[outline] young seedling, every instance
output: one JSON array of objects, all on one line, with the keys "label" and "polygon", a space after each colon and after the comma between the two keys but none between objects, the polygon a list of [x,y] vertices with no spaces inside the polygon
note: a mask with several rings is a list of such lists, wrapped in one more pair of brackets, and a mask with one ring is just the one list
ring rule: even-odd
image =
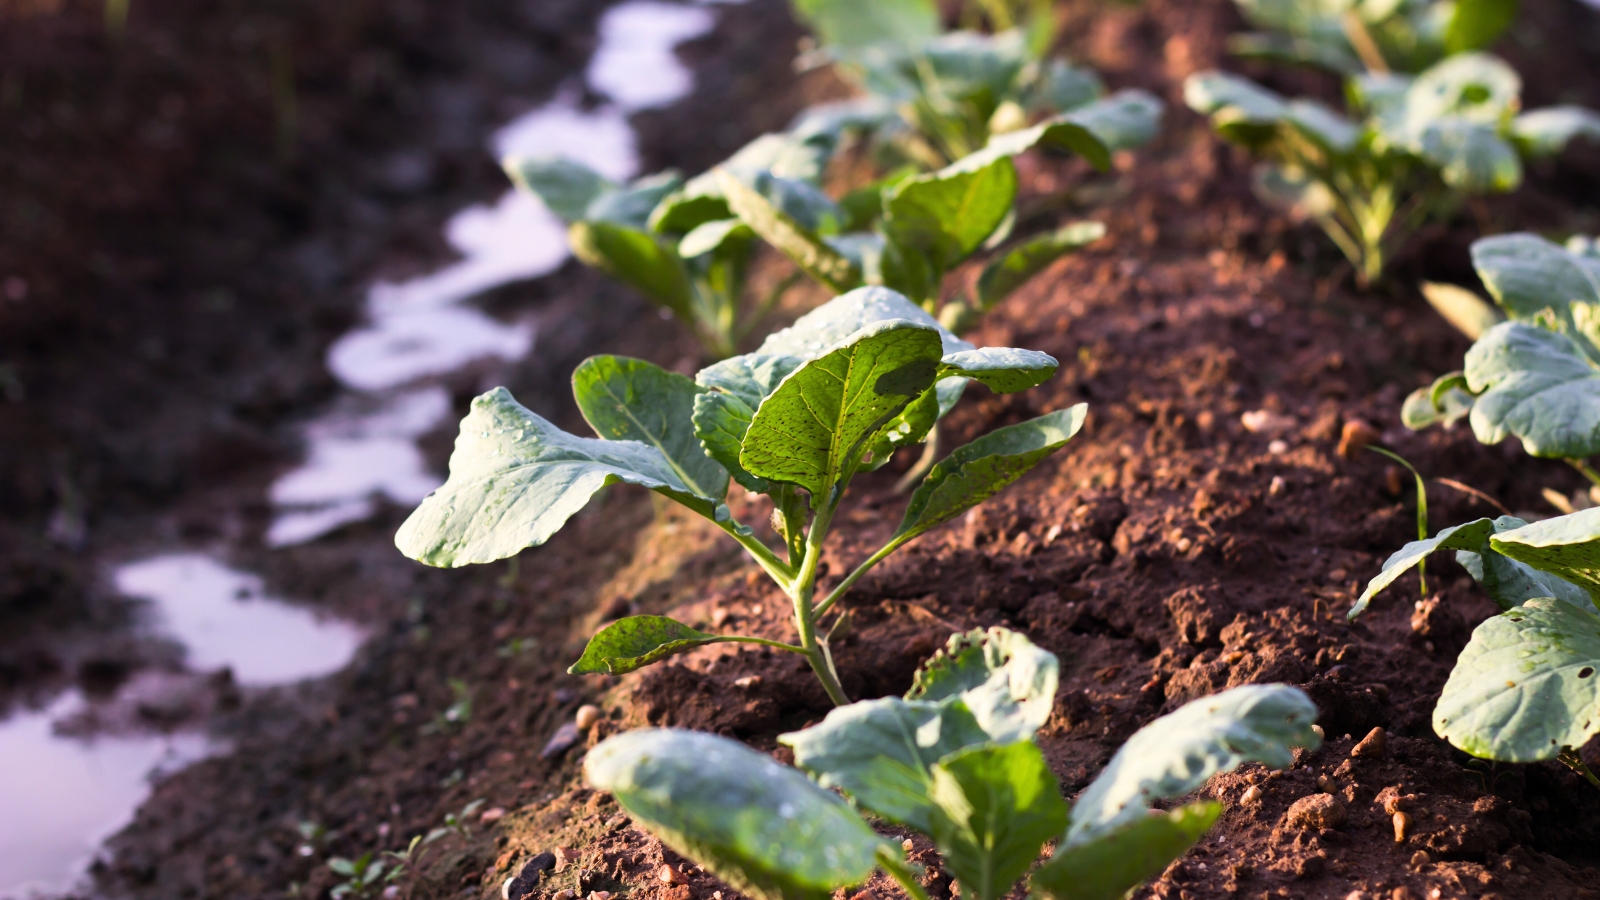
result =
[{"label": "young seedling", "polygon": [[[918,900],[927,898],[897,845],[877,836],[856,808],[930,836],[965,897],[989,900],[1005,897],[1036,862],[1045,841],[1058,840],[1057,850],[1030,878],[1030,893],[1051,900],[1115,900],[1180,857],[1208,830],[1223,808],[1214,801],[1200,801],[1165,812],[1151,809],[1153,802],[1190,794],[1212,776],[1254,759],[1277,767],[1291,764],[1293,747],[1316,747],[1315,707],[1301,691],[1281,685],[1246,686],[1191,703],[1134,734],[1070,810],[1033,736],[1049,716],[1057,683],[1056,659],[1018,634],[995,628],[953,636],[947,649],[923,667],[906,697],[865,701],[834,710],[821,724],[780,737],[816,782],[735,741],[696,732],[663,729],[631,732],[605,740],[585,757],[585,775],[595,788],[611,792],[636,821],[731,885],[763,900],[818,900],[881,869]],[[827,788],[840,789],[852,802],[847,805]]]},{"label": "young seedling", "polygon": [[1451,55],[1487,48],[1515,18],[1518,0],[1301,0],[1235,0],[1250,26],[1264,30],[1233,36],[1228,45],[1237,56],[1273,59],[1314,66],[1349,75],[1361,72],[1418,72]]},{"label": "young seedling", "polygon": [[1097,105],[1094,113],[1070,112],[1025,129],[995,136],[985,148],[935,172],[918,175],[906,169],[848,195],[837,203],[840,215],[826,219],[832,228],[813,228],[768,199],[775,178],[762,174],[751,180],[727,169],[714,170],[730,209],[747,228],[790,258],[800,269],[831,290],[841,292],[865,285],[881,285],[907,295],[951,329],[962,330],[980,313],[989,310],[1056,259],[1103,236],[1105,227],[1095,222],[1076,222],[1050,233],[1017,242],[991,258],[978,279],[976,297],[944,300],[944,276],[981,249],[994,249],[1008,238],[1016,216],[1017,174],[1011,157],[1038,146],[1076,152],[1101,169],[1109,168],[1112,149],[1147,140],[1159,116],[1159,100],[1129,93]]},{"label": "young seedling", "polygon": [[[783,281],[752,310],[743,309],[747,269],[753,247],[753,235],[730,214],[714,175],[704,174],[685,182],[674,171],[662,172],[621,186],[571,159],[507,157],[503,166],[517,186],[540,197],[549,210],[567,222],[569,246],[580,261],[625,282],[692,329],[711,355],[720,359],[732,355],[738,342],[770,311],[793,281]],[[759,172],[782,180],[770,200],[789,215],[813,228],[827,228],[832,204],[815,186],[833,151],[835,134],[813,131],[803,134],[767,134],[755,140],[722,164],[722,168],[752,176]]]},{"label": "young seedling", "polygon": [[1451,216],[1467,196],[1513,190],[1522,182],[1522,159],[1555,155],[1579,134],[1600,138],[1600,114],[1576,106],[1553,107],[1520,114],[1520,78],[1504,62],[1485,53],[1454,55],[1414,77],[1389,74],[1353,76],[1347,84],[1353,120],[1307,98],[1290,100],[1239,76],[1213,71],[1193,74],[1185,84],[1185,99],[1194,110],[1208,116],[1223,139],[1245,147],[1265,160],[1257,170],[1256,189],[1263,201],[1318,224],[1351,262],[1362,287],[1376,281],[1393,255],[1426,221]]},{"label": "young seedling", "polygon": [[[451,567],[503,559],[547,540],[602,487],[615,481],[647,487],[706,517],[739,543],[792,600],[798,643],[707,633],[662,616],[634,616],[614,622],[592,638],[572,673],[623,673],[705,644],[730,641],[759,644],[804,656],[836,705],[848,704],[819,624],[851,586],[891,552],[1008,486],[1071,439],[1085,420],[1085,404],[996,430],[958,449],[934,466],[911,497],[901,524],[886,544],[820,598],[818,573],[824,542],[853,476],[884,465],[897,448],[921,443],[974,379],[1001,393],[1039,385],[1056,371],[1057,360],[1039,351],[974,347],[938,325],[925,311],[893,291],[873,286],[842,295],[767,338],[758,350],[702,369],[693,381],[643,361],[612,356],[591,357],[574,374],[575,400],[600,439],[572,436],[519,405],[502,387],[474,399],[451,458],[449,481],[420,504],[395,539],[403,554],[428,564]],[[725,502],[731,481],[770,499],[781,548],[775,551],[735,518]]]},{"label": "young seedling", "polygon": [[1095,72],[1043,57],[1053,40],[1054,17],[1047,2],[991,0],[981,3],[997,32],[959,31],[941,34],[938,5],[932,0],[897,0],[885,3],[862,3],[849,0],[795,0],[796,10],[814,29],[823,47],[811,58],[834,63],[835,71],[862,91],[858,99],[821,105],[802,115],[801,123],[843,122],[873,131],[887,150],[926,169],[938,169],[984,148],[994,136],[1026,127],[1031,119],[1074,113],[1083,119],[1113,118],[1124,121],[1125,147],[1147,141],[1159,122],[1160,103],[1143,91],[1125,91],[1102,99],[1103,85]]}]

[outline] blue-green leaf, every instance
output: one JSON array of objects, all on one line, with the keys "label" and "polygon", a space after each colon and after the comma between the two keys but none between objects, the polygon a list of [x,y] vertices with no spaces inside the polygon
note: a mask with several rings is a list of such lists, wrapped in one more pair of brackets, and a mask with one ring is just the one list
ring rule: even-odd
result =
[{"label": "blue-green leaf", "polygon": [[1038,746],[1029,739],[1009,744],[972,747],[945,758],[932,768],[932,835],[948,867],[962,887],[962,893],[983,900],[996,900],[1005,895],[1038,857],[1043,842],[1060,833],[1067,819],[1068,806]]},{"label": "blue-green leaf", "polygon": [[683,484],[698,495],[721,500],[726,495],[729,473],[703,450],[692,423],[697,397],[706,392],[687,377],[661,369],[647,361],[615,356],[590,357],[573,372],[574,397],[587,422],[605,440],[637,441],[657,448]]},{"label": "blue-green leaf", "polygon": [[1076,845],[1061,848],[1035,872],[1030,882],[1030,895],[1051,900],[1121,900],[1130,890],[1163,871],[1171,862],[1184,854],[1207,832],[1223,811],[1222,805],[1213,801],[1203,801],[1166,811],[1154,811],[1125,825]]}]

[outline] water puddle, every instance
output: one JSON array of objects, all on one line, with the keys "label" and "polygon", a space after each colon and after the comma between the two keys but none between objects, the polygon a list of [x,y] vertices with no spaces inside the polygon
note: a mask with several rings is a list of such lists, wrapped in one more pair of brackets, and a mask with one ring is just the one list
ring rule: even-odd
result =
[{"label": "water puddle", "polygon": [[[368,291],[365,323],[335,342],[328,354],[329,369],[365,404],[366,412],[352,412],[350,403],[338,404],[306,428],[307,458],[301,467],[283,476],[271,492],[277,512],[266,538],[271,547],[300,544],[373,514],[379,493],[402,505],[416,502],[443,479],[424,470],[413,440],[446,420],[450,407],[432,405],[426,382],[488,357],[513,363],[534,351],[538,333],[532,322],[500,322],[464,302],[502,284],[548,275],[567,260],[565,226],[534,196],[508,189],[493,205],[474,205],[453,216],[446,226],[446,239],[462,258],[436,271],[401,283],[379,282]],[[608,100],[591,110],[580,107],[577,89],[562,90],[552,101],[514,120],[491,136],[487,148],[496,156],[569,156],[618,182],[635,176],[639,167],[635,136],[626,118],[633,112],[674,102],[691,91],[694,76],[674,55],[676,45],[710,31],[716,15],[706,7],[648,0],[630,0],[608,9],[599,23],[599,44],[584,75],[589,88]],[[405,429],[387,424],[404,418]]]},{"label": "water puddle", "polygon": [[0,725],[0,896],[21,897],[68,889],[81,877],[100,843],[125,825],[150,791],[151,780],[225,748],[191,726],[169,733],[150,733],[150,718],[168,714],[182,722],[196,722],[211,693],[205,673],[231,672],[232,682],[244,687],[283,685],[333,673],[348,664],[364,635],[350,623],[324,618],[266,595],[260,578],[230,568],[203,554],[172,554],[132,563],[117,570],[112,578],[118,592],[147,601],[146,629],[184,645],[187,673],[147,673],[124,685],[114,697],[91,701],[75,690],[65,693],[44,709],[17,713]]}]

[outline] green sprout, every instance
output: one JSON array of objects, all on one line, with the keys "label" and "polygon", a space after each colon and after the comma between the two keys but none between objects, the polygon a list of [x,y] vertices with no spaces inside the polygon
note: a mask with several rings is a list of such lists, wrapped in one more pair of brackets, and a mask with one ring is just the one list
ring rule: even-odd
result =
[{"label": "green sprout", "polygon": [[[1002,394],[1032,388],[1055,374],[1057,360],[1034,350],[974,347],[943,328],[919,307],[893,291],[871,286],[837,297],[766,340],[757,351],[702,369],[693,380],[639,360],[608,356],[590,358],[573,374],[574,397],[599,439],[572,436],[521,406],[502,387],[478,397],[461,425],[446,484],[423,501],[397,532],[396,544],[405,555],[430,565],[452,567],[498,560],[543,543],[607,484],[622,482],[648,488],[707,518],[741,545],[793,602],[797,643],[738,635],[709,634],[660,615],[619,619],[594,636],[571,672],[621,674],[706,644],[731,641],[761,645],[803,655],[836,705],[848,704],[820,624],[851,586],[894,550],[999,492],[1067,443],[1083,425],[1085,404],[992,431],[935,464],[910,498],[903,520],[888,542],[830,590],[821,592],[819,568],[826,539],[853,477],[885,465],[897,449],[922,443],[974,379]],[[726,502],[731,481],[772,501],[777,550],[735,519]]]}]

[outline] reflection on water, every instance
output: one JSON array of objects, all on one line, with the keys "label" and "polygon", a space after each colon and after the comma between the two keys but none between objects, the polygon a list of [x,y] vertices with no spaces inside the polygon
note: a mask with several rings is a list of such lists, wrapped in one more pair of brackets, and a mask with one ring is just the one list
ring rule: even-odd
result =
[{"label": "reflection on water", "polygon": [[[74,690],[42,710],[20,712],[0,723],[0,896],[16,897],[67,889],[80,877],[99,843],[127,823],[148,792],[152,772],[169,771],[223,749],[195,730],[159,735],[140,731],[137,710],[146,702],[160,703],[163,693],[182,707],[185,679],[153,674],[126,684],[116,697],[93,705]],[[357,627],[274,599],[264,593],[261,579],[228,567],[203,554],[186,553],[160,556],[122,566],[112,577],[118,592],[149,601],[148,629],[184,644],[187,669],[202,673],[229,668],[238,684],[259,687],[287,684],[332,673],[349,663],[363,636]]]},{"label": "reflection on water", "polygon": [[206,754],[208,742],[199,734],[117,736],[74,740],[56,735],[52,725],[83,705],[82,697],[72,691],[44,710],[19,713],[0,724],[0,895],[19,897],[68,888],[83,870],[101,842],[121,828],[148,793],[151,770],[171,771]]},{"label": "reflection on water", "polygon": [[[368,293],[365,323],[332,344],[327,366],[343,384],[375,404],[417,404],[417,384],[485,358],[515,361],[533,352],[538,333],[531,322],[501,322],[462,302],[497,286],[550,273],[568,258],[564,224],[531,195],[509,190],[492,205],[473,205],[454,216],[446,226],[446,237],[461,259],[434,272],[400,283],[378,282]],[[562,90],[551,102],[514,120],[492,136],[488,144],[495,156],[568,156],[619,182],[635,176],[639,167],[635,136],[626,118],[635,111],[674,102],[692,90],[692,73],[675,58],[674,46],[711,30],[715,16],[706,8],[648,0],[631,0],[608,9],[599,23],[599,43],[585,75],[590,88],[609,101],[589,110],[580,107],[577,89]],[[272,547],[303,543],[374,513],[373,495],[381,493],[398,503],[414,503],[441,480],[423,471],[413,440],[445,420],[448,404],[434,417],[410,431],[370,426],[371,418],[337,406],[307,428],[308,455],[303,467],[285,475],[271,491],[278,513],[266,539]]]}]

